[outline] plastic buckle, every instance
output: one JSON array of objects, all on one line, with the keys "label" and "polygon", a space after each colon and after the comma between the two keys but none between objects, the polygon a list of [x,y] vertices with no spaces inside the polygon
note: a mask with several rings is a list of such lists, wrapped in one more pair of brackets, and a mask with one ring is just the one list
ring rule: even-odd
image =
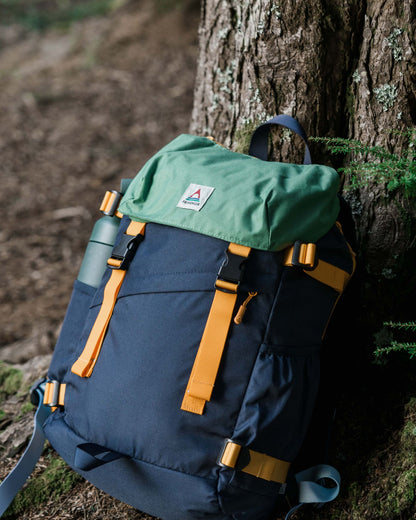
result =
[{"label": "plastic buckle", "polygon": [[234,467],[224,464],[222,461],[227,450],[228,446],[230,443],[238,445],[235,443],[230,439],[226,439],[224,443],[218,458],[217,460],[217,464],[221,467],[231,469],[235,469]]},{"label": "plastic buckle", "polygon": [[108,265],[113,269],[119,269],[126,270],[134,256],[139,245],[143,239],[143,235],[139,234],[135,236],[124,234],[118,244],[115,245],[112,251],[111,258],[122,262],[117,266]]},{"label": "plastic buckle", "polygon": [[60,382],[55,380],[49,380],[45,383],[51,385],[52,385],[53,389],[52,390],[52,396],[51,400],[47,403],[43,403],[47,406],[53,408],[58,406],[59,400]]},{"label": "plastic buckle", "polygon": [[227,250],[226,253],[226,258],[220,268],[218,272],[217,278],[226,282],[232,283],[238,285],[239,287],[240,283],[244,268],[244,263],[247,258],[234,254]]},{"label": "plastic buckle", "polygon": [[[220,454],[217,460],[217,464],[221,467],[229,469],[240,470],[244,469],[250,462],[250,453],[249,449],[238,443],[230,439],[226,439]],[[223,463],[224,456],[230,457],[230,465]],[[228,453],[230,444],[232,444],[232,450],[236,453]]]},{"label": "plastic buckle", "polygon": [[30,400],[31,402],[34,406],[38,406],[41,396],[40,394],[44,395],[45,385],[47,380],[45,377],[37,380],[31,387],[29,392],[30,396]]},{"label": "plastic buckle", "polygon": [[298,240],[293,245],[293,251],[291,260],[291,264],[295,267],[299,267],[303,270],[309,271],[313,271],[317,267],[318,263],[318,258],[316,252],[316,244],[312,243],[304,243]]},{"label": "plastic buckle", "polygon": [[122,198],[122,194],[115,190],[108,190],[105,195],[102,203],[100,209],[104,215],[112,217],[115,215],[119,205]]}]

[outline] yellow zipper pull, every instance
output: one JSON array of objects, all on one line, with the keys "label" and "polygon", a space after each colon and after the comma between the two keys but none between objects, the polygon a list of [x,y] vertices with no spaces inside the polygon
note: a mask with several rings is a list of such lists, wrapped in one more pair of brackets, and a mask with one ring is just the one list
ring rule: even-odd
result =
[{"label": "yellow zipper pull", "polygon": [[247,306],[250,301],[259,293],[256,292],[249,292],[248,295],[247,299],[243,302],[234,318],[234,323],[236,324],[240,324],[247,309]]}]

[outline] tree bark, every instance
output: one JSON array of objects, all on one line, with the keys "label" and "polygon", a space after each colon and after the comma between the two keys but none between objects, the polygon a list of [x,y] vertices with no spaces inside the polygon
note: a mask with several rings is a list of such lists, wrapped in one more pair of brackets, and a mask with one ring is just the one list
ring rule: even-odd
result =
[{"label": "tree bark", "polygon": [[[386,130],[404,130],[416,123],[415,54],[416,1],[401,2],[397,0],[342,0],[338,2],[327,0],[312,0],[308,2],[263,0],[244,1],[230,0],[203,0],[200,30],[200,51],[191,132],[203,135],[212,135],[219,141],[237,151],[247,151],[247,136],[257,124],[278,113],[292,115],[301,122],[310,136],[336,136],[357,139],[370,145],[384,145],[397,152],[405,149],[407,143],[405,137],[394,135]],[[414,265],[416,258],[416,211],[414,202],[399,195],[390,196],[383,185],[371,183],[368,187],[345,193],[352,209],[357,232],[360,258],[367,280],[365,298],[376,322],[391,306],[391,289],[405,306],[409,300],[409,287],[415,287]],[[275,158],[294,161],[301,157],[286,133],[282,133]],[[317,162],[332,160],[314,145],[313,149]]]},{"label": "tree bark", "polygon": [[[416,0],[401,1],[397,0],[311,0],[307,2],[292,0],[203,0],[200,30],[200,49],[191,132],[202,135],[210,135],[235,151],[247,152],[250,135],[256,126],[276,114],[283,113],[298,118],[309,136],[356,138],[367,145],[381,145],[396,153],[410,153],[408,139],[390,130],[402,132],[416,125]],[[367,488],[383,483],[383,474],[373,478],[365,476],[370,449],[384,451],[394,429],[399,430],[403,419],[398,411],[414,392],[414,378],[410,361],[392,360],[384,371],[370,363],[376,334],[380,342],[389,341],[382,322],[415,320],[416,254],[416,203],[399,192],[389,193],[383,183],[370,181],[366,187],[342,191],[350,206],[357,240],[358,270],[334,317],[323,359],[323,396],[328,400],[338,401],[338,426],[343,432],[338,438],[345,461],[333,457],[347,483],[356,482],[363,487],[363,495],[351,496],[331,517],[352,519],[356,500],[364,500]],[[272,157],[277,160],[300,162],[303,152],[297,139],[290,139],[286,131],[280,131],[273,140]],[[312,143],[312,155],[315,160],[337,167],[349,160],[332,156],[316,143]],[[365,518],[383,518],[366,509]],[[318,428],[311,439],[326,435]],[[353,468],[352,460],[359,461],[359,470]],[[343,188],[348,188],[349,182],[346,178]],[[350,439],[353,430],[357,438]]]}]

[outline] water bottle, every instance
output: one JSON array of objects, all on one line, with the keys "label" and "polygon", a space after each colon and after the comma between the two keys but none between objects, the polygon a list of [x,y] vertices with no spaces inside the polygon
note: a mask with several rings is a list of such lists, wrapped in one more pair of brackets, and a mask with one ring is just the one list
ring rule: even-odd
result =
[{"label": "water bottle", "polygon": [[120,222],[120,218],[117,214],[117,208],[122,196],[120,192],[113,190],[107,192],[100,209],[104,215],[95,223],[80,269],[78,276],[78,280],[86,284],[96,288],[99,286],[107,265],[107,261],[111,255]]}]

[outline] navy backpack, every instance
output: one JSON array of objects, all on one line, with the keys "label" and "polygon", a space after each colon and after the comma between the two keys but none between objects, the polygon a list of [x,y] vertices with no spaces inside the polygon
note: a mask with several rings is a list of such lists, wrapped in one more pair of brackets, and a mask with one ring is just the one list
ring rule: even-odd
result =
[{"label": "navy backpack", "polygon": [[[321,341],[334,308],[355,268],[354,255],[337,223],[339,178],[333,169],[311,163],[305,132],[296,120],[280,115],[259,127],[254,133],[248,155],[232,152],[209,138],[181,135],[150,159],[132,182],[123,182],[121,192],[107,192],[101,208],[105,216],[96,224],[70,302],[48,374],[32,388],[32,399],[38,404],[33,439],[17,467],[0,486],[0,514],[4,512],[34,466],[43,449],[44,436],[71,467],[97,487],[140,510],[166,520],[270,520],[285,495],[288,478],[299,481],[299,502],[326,502],[338,494],[339,476],[335,469],[323,465],[292,475],[291,466],[303,443],[314,407],[319,383]],[[267,162],[269,132],[273,125],[282,125],[302,136],[306,146],[304,165]]]}]

